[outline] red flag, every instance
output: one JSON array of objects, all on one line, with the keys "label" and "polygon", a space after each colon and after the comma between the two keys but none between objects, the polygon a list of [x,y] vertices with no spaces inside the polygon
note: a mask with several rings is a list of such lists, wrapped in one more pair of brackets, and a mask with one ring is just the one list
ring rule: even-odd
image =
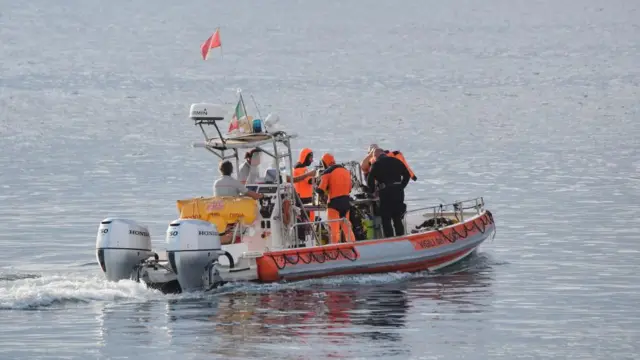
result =
[{"label": "red flag", "polygon": [[201,45],[201,51],[203,59],[204,60],[206,60],[210,49],[218,47],[221,47],[221,42],[220,38],[219,29],[215,29],[217,30]]},{"label": "red flag", "polygon": [[237,119],[233,118],[231,122],[230,123],[228,131],[230,133],[234,130],[239,129],[239,123]]}]

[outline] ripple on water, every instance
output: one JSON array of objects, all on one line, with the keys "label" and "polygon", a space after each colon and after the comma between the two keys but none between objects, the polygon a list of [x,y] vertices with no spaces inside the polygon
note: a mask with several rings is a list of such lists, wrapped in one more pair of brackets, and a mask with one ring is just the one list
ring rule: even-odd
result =
[{"label": "ripple on water", "polygon": [[[256,12],[232,4],[215,9],[228,40],[223,57],[205,62],[185,54],[184,47],[208,31],[183,21],[209,5],[156,2],[152,12],[143,2],[74,2],[69,6],[37,0],[7,3],[10,18],[3,11],[3,69],[0,81],[0,300],[2,349],[8,358],[112,358],[119,357],[195,359],[209,357],[240,358],[290,358],[479,359],[634,358],[640,351],[637,266],[639,215],[637,140],[639,132],[637,6],[633,1],[597,4],[591,1],[500,3],[485,2],[460,6],[406,0],[401,7],[393,3],[334,2],[260,3]],[[302,136],[294,143],[293,153],[308,145],[317,155],[330,150],[339,159],[361,159],[369,143],[402,150],[419,178],[407,187],[407,197],[428,199],[414,202],[415,206],[483,196],[497,223],[497,237],[483,245],[479,263],[441,276],[389,274],[283,284],[227,286],[215,294],[160,295],[131,282],[105,283],[95,262],[94,241],[99,221],[108,216],[132,217],[149,226],[155,247],[162,247],[167,224],[177,216],[174,200],[210,194],[218,159],[190,145],[202,135],[186,118],[187,105],[199,101],[222,102],[233,108],[237,86],[255,95],[263,114],[276,110],[287,127]],[[47,46],[35,62],[30,40],[46,33]],[[38,341],[38,347],[24,347],[25,339]],[[377,24],[390,24],[381,32]]]}]

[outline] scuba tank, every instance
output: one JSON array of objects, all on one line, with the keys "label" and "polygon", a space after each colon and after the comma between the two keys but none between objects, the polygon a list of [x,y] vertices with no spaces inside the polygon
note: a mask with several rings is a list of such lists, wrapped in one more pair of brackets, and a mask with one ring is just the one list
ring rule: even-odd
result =
[{"label": "scuba tank", "polygon": [[321,224],[322,220],[322,218],[316,215],[314,222],[318,223],[314,226],[319,242],[320,245],[326,245],[330,243],[330,235],[328,230]]},{"label": "scuba tank", "polygon": [[366,217],[361,210],[354,206],[352,206],[349,212],[350,216],[349,215],[349,220],[356,240],[367,240],[367,229],[364,221]]},{"label": "scuba tank", "polygon": [[369,240],[374,239],[375,235],[374,223],[372,217],[368,215],[365,215],[362,219],[362,226],[364,231],[366,235],[366,239]]}]

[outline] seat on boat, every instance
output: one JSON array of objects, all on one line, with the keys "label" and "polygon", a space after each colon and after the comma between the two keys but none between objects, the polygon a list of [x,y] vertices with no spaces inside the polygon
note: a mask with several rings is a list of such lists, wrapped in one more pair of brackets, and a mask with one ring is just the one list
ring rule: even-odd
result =
[{"label": "seat on boat", "polygon": [[241,196],[237,197],[217,196],[218,197],[196,198],[176,201],[180,219],[199,219],[207,221],[216,225],[219,233],[224,233],[229,226],[239,222],[244,225],[250,225],[255,221],[259,213],[257,201],[251,198]]}]

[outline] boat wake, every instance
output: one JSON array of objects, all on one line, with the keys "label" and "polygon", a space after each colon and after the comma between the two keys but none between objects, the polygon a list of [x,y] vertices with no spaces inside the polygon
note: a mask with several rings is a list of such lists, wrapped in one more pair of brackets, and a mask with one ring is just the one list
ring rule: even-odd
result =
[{"label": "boat wake", "polygon": [[51,275],[23,274],[1,274],[0,279],[0,310],[28,310],[69,305],[69,304],[88,303],[100,301],[138,300],[142,301],[161,296],[159,292],[147,288],[142,284],[127,280],[116,282],[108,282],[99,273],[92,277],[79,274]]},{"label": "boat wake", "polygon": [[485,254],[479,254],[470,257],[462,262],[442,272],[392,273],[338,276],[330,278],[320,278],[294,282],[262,283],[229,283],[209,292],[195,292],[166,295],[157,290],[147,288],[144,284],[129,280],[114,282],[106,280],[100,273],[92,275],[77,273],[51,275],[27,273],[0,273],[0,310],[29,310],[46,309],[102,302],[136,302],[204,299],[240,293],[247,294],[258,294],[278,291],[301,290],[338,290],[346,288],[374,286],[402,282],[435,280],[443,275],[452,275],[462,272],[479,273],[487,270],[498,264]]}]

